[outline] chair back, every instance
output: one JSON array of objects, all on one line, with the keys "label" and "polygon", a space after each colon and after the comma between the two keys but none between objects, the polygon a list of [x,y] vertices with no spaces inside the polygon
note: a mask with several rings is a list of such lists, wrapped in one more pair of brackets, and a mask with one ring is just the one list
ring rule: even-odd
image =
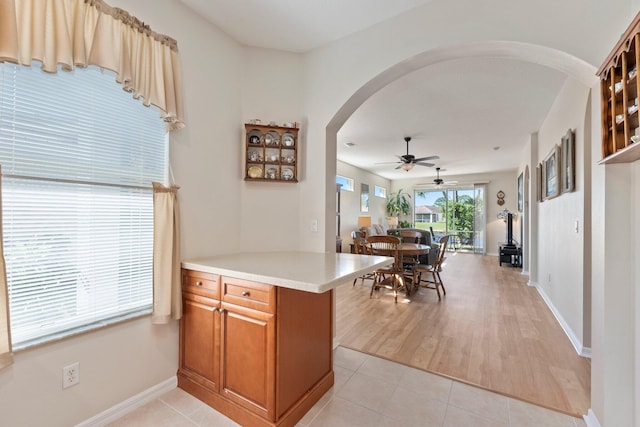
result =
[{"label": "chair back", "polygon": [[419,231],[409,230],[400,230],[400,236],[403,242],[408,243],[420,243],[422,236],[422,235]]},{"label": "chair back", "polygon": [[356,237],[354,240],[354,249],[356,254],[369,255],[371,255],[371,247],[368,241],[363,237]]},{"label": "chair back", "polygon": [[378,236],[368,236],[367,241],[370,246],[372,255],[379,255],[390,256],[394,258],[394,264],[396,268],[400,269],[402,265],[401,259],[399,259],[398,245],[402,242],[399,237],[386,235],[380,235]]},{"label": "chair back", "polygon": [[435,265],[433,266],[434,270],[438,271],[442,271],[442,264],[445,259],[445,253],[449,238],[449,234],[444,236],[439,239],[439,246],[437,251]]}]

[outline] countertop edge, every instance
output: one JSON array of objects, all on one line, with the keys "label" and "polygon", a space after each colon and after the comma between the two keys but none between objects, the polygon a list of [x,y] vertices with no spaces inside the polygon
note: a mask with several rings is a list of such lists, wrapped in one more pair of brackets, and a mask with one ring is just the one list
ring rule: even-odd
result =
[{"label": "countertop edge", "polygon": [[277,277],[245,271],[235,270],[200,263],[196,260],[192,261],[183,261],[181,264],[182,268],[241,279],[269,284],[282,287],[315,293],[323,293],[347,282],[363,275],[374,271],[378,268],[388,264],[393,261],[393,258],[380,256],[371,256],[379,259],[367,267],[360,268],[352,272],[323,283],[316,283],[283,277]]}]

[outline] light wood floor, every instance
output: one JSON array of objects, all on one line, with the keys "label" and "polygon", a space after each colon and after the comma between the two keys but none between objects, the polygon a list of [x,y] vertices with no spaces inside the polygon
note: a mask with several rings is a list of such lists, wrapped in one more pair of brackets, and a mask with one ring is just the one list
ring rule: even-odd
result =
[{"label": "light wood floor", "polygon": [[369,299],[370,281],[354,286],[349,283],[336,289],[336,337],[340,345],[462,381],[525,401],[576,416],[586,414],[590,404],[590,360],[579,356],[535,288],[527,286],[527,276],[520,275],[520,270],[512,267],[499,267],[497,257],[458,253],[449,253],[442,274],[447,293],[439,303],[434,290],[422,289],[408,300],[400,296],[394,305],[392,293],[381,290]]}]

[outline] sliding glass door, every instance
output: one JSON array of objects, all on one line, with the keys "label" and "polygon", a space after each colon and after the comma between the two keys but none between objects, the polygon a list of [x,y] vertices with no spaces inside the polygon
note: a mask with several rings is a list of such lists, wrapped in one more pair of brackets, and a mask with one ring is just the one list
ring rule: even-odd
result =
[{"label": "sliding glass door", "polygon": [[416,228],[430,230],[436,242],[442,235],[449,234],[449,249],[456,250],[472,251],[478,253],[484,253],[484,190],[482,185],[474,187],[447,187],[440,189],[414,190],[414,222]]}]

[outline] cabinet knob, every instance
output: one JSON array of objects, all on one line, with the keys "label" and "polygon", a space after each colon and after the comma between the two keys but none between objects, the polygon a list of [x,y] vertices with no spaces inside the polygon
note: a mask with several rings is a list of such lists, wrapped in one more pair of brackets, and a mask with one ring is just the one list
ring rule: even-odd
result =
[{"label": "cabinet knob", "polygon": [[225,309],[221,308],[220,307],[219,311],[221,314],[225,312]]},{"label": "cabinet knob", "polygon": [[203,283],[200,281],[196,281],[195,285],[198,286],[202,286]]},{"label": "cabinet knob", "polygon": [[212,311],[215,313],[218,309],[217,307],[214,307]]},{"label": "cabinet knob", "polygon": [[248,291],[243,291],[242,294],[243,297],[247,297],[250,296],[250,292]]}]

